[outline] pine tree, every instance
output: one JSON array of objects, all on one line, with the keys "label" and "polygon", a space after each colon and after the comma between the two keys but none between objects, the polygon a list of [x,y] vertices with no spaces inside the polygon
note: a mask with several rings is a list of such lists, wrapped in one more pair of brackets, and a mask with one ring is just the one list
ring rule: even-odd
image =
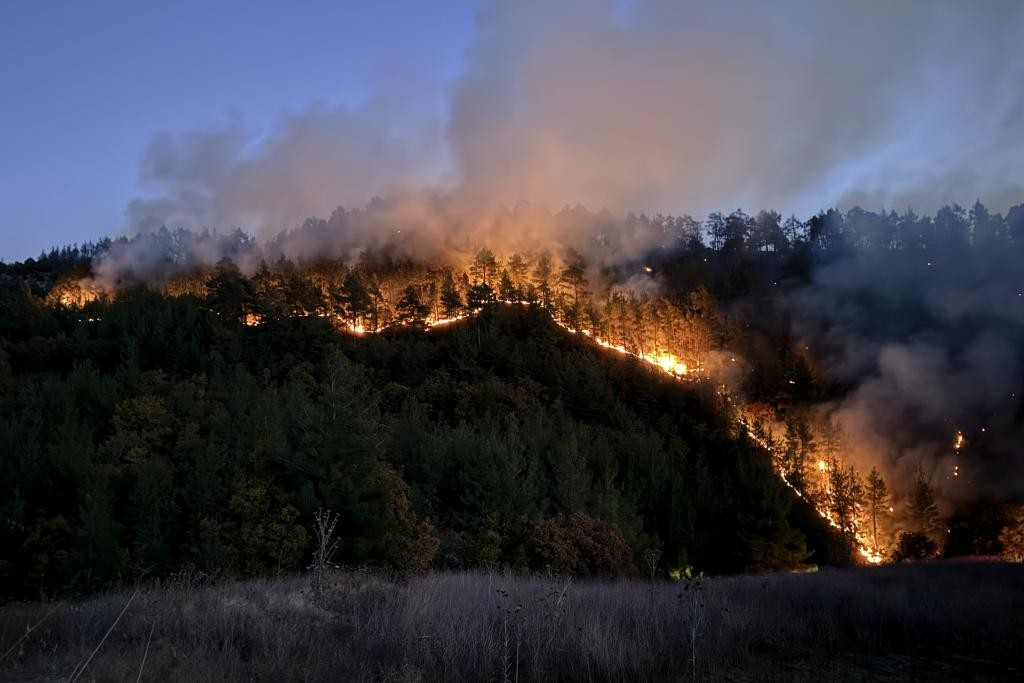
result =
[{"label": "pine tree", "polygon": [[516,301],[520,299],[520,295],[513,282],[507,269],[503,269],[499,280],[498,289],[498,298],[504,301]]},{"label": "pine tree", "polygon": [[484,283],[478,283],[470,286],[467,296],[467,305],[470,310],[479,310],[487,304],[496,302],[495,294],[491,287]]},{"label": "pine tree", "polygon": [[552,273],[552,266],[550,254],[544,253],[538,259],[533,274],[533,284],[536,289],[539,302],[544,308],[550,308],[552,297],[551,285]]},{"label": "pine tree", "polygon": [[567,295],[572,297],[572,306],[580,305],[581,293],[588,284],[585,274],[586,265],[581,255],[574,250],[570,249],[567,254],[566,265],[559,274],[560,283],[564,288]]},{"label": "pine tree", "polygon": [[211,307],[217,315],[225,319],[239,322],[245,320],[248,313],[252,311],[254,303],[254,292],[251,282],[242,275],[236,265],[229,259],[225,257],[217,265],[217,272],[208,285],[209,294],[208,299]]},{"label": "pine tree", "polygon": [[852,466],[844,469],[834,457],[829,462],[828,474],[831,506],[836,522],[842,532],[852,543],[856,530],[856,509],[863,504],[864,496],[864,489],[859,475]]},{"label": "pine tree", "polygon": [[441,287],[440,300],[443,313],[446,318],[452,318],[458,316],[463,311],[464,303],[460,294],[455,285],[454,280],[450,272],[446,272]]},{"label": "pine tree", "polygon": [[806,474],[809,460],[814,450],[814,439],[806,418],[802,415],[793,412],[786,418],[786,425],[785,444],[783,456],[784,470],[789,483],[804,494],[808,494],[807,478]]},{"label": "pine tree", "polygon": [[711,248],[716,251],[721,250],[726,240],[726,220],[722,212],[711,212],[706,220],[704,225],[705,231],[709,237]]},{"label": "pine tree", "polygon": [[371,304],[370,293],[360,277],[354,273],[348,273],[343,281],[339,302],[347,320],[352,327],[356,327],[361,319],[369,312]]},{"label": "pine tree", "polygon": [[526,287],[530,284],[528,281],[528,264],[521,254],[515,252],[509,260],[508,267],[509,273],[515,288],[522,293],[525,292]]},{"label": "pine tree", "polygon": [[408,285],[404,291],[403,295],[396,305],[396,320],[399,325],[408,326],[416,328],[423,328],[426,322],[426,318],[429,312],[429,307],[422,302],[414,286]]},{"label": "pine tree", "polygon": [[939,516],[930,477],[925,476],[922,466],[919,465],[912,493],[908,505],[909,518],[914,531],[933,536],[937,530]]},{"label": "pine tree", "polygon": [[872,536],[872,543],[877,550],[878,546],[878,526],[879,516],[884,515],[889,507],[889,497],[886,485],[877,468],[873,467],[867,478],[865,494],[871,524]]},{"label": "pine tree", "polygon": [[490,286],[495,279],[497,268],[497,262],[493,253],[488,248],[482,248],[477,254],[471,266],[470,271],[475,283],[482,283]]}]

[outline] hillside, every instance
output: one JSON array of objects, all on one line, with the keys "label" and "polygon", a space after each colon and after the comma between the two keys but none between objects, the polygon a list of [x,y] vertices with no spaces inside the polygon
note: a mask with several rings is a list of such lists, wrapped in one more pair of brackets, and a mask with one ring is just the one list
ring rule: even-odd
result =
[{"label": "hillside", "polygon": [[661,550],[661,571],[721,573],[796,566],[809,557],[804,529],[823,561],[829,536],[776,478],[764,451],[736,435],[735,423],[708,383],[682,384],[637,361],[602,349],[560,328],[539,308],[493,305],[473,319],[430,331],[404,329],[355,337],[316,317],[269,318],[256,327],[219,315],[202,299],[137,289],[85,310],[42,306],[25,291],[7,287],[0,364],[0,440],[4,547],[13,548],[1,568],[5,595],[46,595],[95,590],[116,582],[189,570],[238,576],[277,574],[306,566],[310,549],[309,525],[318,508],[340,513],[338,562],[412,570],[501,566],[606,574],[635,574],[648,550]]}]

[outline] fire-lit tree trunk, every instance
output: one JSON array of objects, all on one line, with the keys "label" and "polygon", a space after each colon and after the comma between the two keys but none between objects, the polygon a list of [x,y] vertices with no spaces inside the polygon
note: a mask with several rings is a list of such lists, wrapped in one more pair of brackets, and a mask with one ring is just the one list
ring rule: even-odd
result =
[{"label": "fire-lit tree trunk", "polygon": [[877,468],[873,467],[867,478],[866,487],[866,497],[869,510],[872,528],[872,542],[876,550],[879,548],[878,539],[878,516],[885,513],[888,507],[888,493],[886,485]]}]

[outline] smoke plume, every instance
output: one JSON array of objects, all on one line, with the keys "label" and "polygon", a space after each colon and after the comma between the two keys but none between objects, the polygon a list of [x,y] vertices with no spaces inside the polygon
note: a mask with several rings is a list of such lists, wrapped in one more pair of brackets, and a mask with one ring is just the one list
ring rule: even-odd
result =
[{"label": "smoke plume", "polygon": [[[421,258],[464,257],[484,245],[504,252],[573,246],[601,264],[637,258],[667,239],[623,218],[630,212],[703,215],[712,210],[772,208],[805,216],[827,206],[933,210],[946,203],[982,200],[997,212],[1024,199],[1024,157],[1018,151],[1024,136],[1024,4],[1015,0],[976,2],[937,0],[819,2],[810,0],[697,2],[666,0],[490,0],[482,3],[462,72],[454,82],[432,86],[379,83],[377,93],[358,105],[317,105],[285,115],[270,132],[251,131],[240,116],[208,128],[158,135],[145,152],[140,173],[148,194],[127,207],[131,232],[147,232],[159,226],[244,230],[255,235],[270,255],[351,258],[361,250],[391,246]],[[823,347],[834,374],[855,387],[838,409],[865,464],[883,456],[896,472],[908,473],[921,460],[950,496],[964,483],[949,480],[955,430],[967,433],[962,476],[977,490],[1022,492],[1019,413],[1024,341],[1019,266],[1004,255],[977,251],[882,264],[863,254],[818,269],[815,284],[793,302],[802,333]],[[144,267],[154,241],[128,242],[106,258],[109,277],[124,263]],[[221,255],[224,243],[213,236],[189,253],[208,264]],[[974,471],[966,461],[972,451],[990,460]]]},{"label": "smoke plume", "polygon": [[[520,233],[525,223],[506,219],[521,202],[555,211],[579,204],[621,215],[630,211],[694,213],[737,207],[770,207],[806,215],[822,207],[855,203],[930,211],[947,202],[981,199],[998,211],[1023,198],[1024,161],[1012,143],[1024,137],[1024,43],[1015,35],[1024,18],[1024,5],[1014,1],[974,3],[936,1],[824,3],[796,0],[779,3],[579,0],[484,1],[462,73],[454,83],[432,87],[379,83],[379,93],[357,106],[316,106],[284,116],[272,131],[259,136],[236,117],[211,128],[157,136],[145,152],[140,175],[150,195],[131,202],[127,211],[132,231],[149,230],[161,225],[246,230],[264,240],[313,216],[328,217],[338,204],[357,209],[379,196],[411,207],[398,213],[405,230],[423,229],[425,244],[463,244],[485,236],[496,241]],[[341,250],[380,240],[380,221],[348,223],[349,232],[335,236]],[[547,220],[545,228],[570,234],[541,234],[561,244],[577,238],[578,227]]]},{"label": "smoke plume", "polygon": [[[1017,250],[999,252],[977,247],[958,251],[856,253],[817,270],[813,284],[791,299],[799,331],[820,357],[830,377],[852,384],[853,390],[832,409],[845,429],[852,459],[864,470],[876,465],[906,489],[920,463],[945,500],[953,502],[982,495],[1013,499],[1024,496],[1024,401],[1024,355],[1024,282]],[[966,438],[958,454],[954,447],[958,431]]]}]

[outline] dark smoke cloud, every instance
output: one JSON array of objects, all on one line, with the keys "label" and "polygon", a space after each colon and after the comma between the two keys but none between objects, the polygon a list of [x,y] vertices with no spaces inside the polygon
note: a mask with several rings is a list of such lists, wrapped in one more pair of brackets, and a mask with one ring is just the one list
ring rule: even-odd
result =
[{"label": "dark smoke cloud", "polygon": [[[858,253],[817,269],[813,284],[790,300],[798,330],[822,358],[827,374],[854,385],[846,399],[827,408],[834,411],[848,433],[853,459],[867,469],[877,463],[906,487],[920,463],[948,502],[984,495],[1015,498],[1024,496],[1024,282],[1019,250],[991,251],[976,247],[954,251]],[[962,430],[967,439],[959,457],[953,453],[956,430]],[[960,464],[960,477],[951,476],[955,465]]]},{"label": "dark smoke cloud", "polygon": [[[518,232],[524,225],[496,217],[497,205],[513,207],[523,201],[557,210],[580,203],[595,209],[703,213],[713,209],[773,207],[805,214],[829,205],[857,203],[930,211],[949,201],[971,202],[979,196],[997,211],[1021,200],[1024,163],[1015,142],[1024,138],[1024,43],[1016,35],[1024,20],[1024,5],[1013,0],[970,3],[940,0],[826,3],[806,1],[708,3],[644,0],[624,4],[606,0],[499,0],[483,3],[463,74],[449,87],[415,85],[415,78],[379,84],[382,93],[357,106],[316,106],[284,117],[266,136],[257,136],[236,117],[214,128],[157,136],[145,154],[141,175],[152,195],[132,202],[127,212],[134,231],[163,225],[246,229],[265,239],[312,216],[327,217],[336,206],[361,207],[376,195],[414,199],[406,223],[419,216],[434,242],[430,226],[442,223],[446,242],[465,243],[504,227]],[[423,215],[424,195],[446,195],[444,212]],[[348,233],[337,238],[348,246],[378,240],[377,234]],[[576,235],[545,235],[564,243]]]}]

